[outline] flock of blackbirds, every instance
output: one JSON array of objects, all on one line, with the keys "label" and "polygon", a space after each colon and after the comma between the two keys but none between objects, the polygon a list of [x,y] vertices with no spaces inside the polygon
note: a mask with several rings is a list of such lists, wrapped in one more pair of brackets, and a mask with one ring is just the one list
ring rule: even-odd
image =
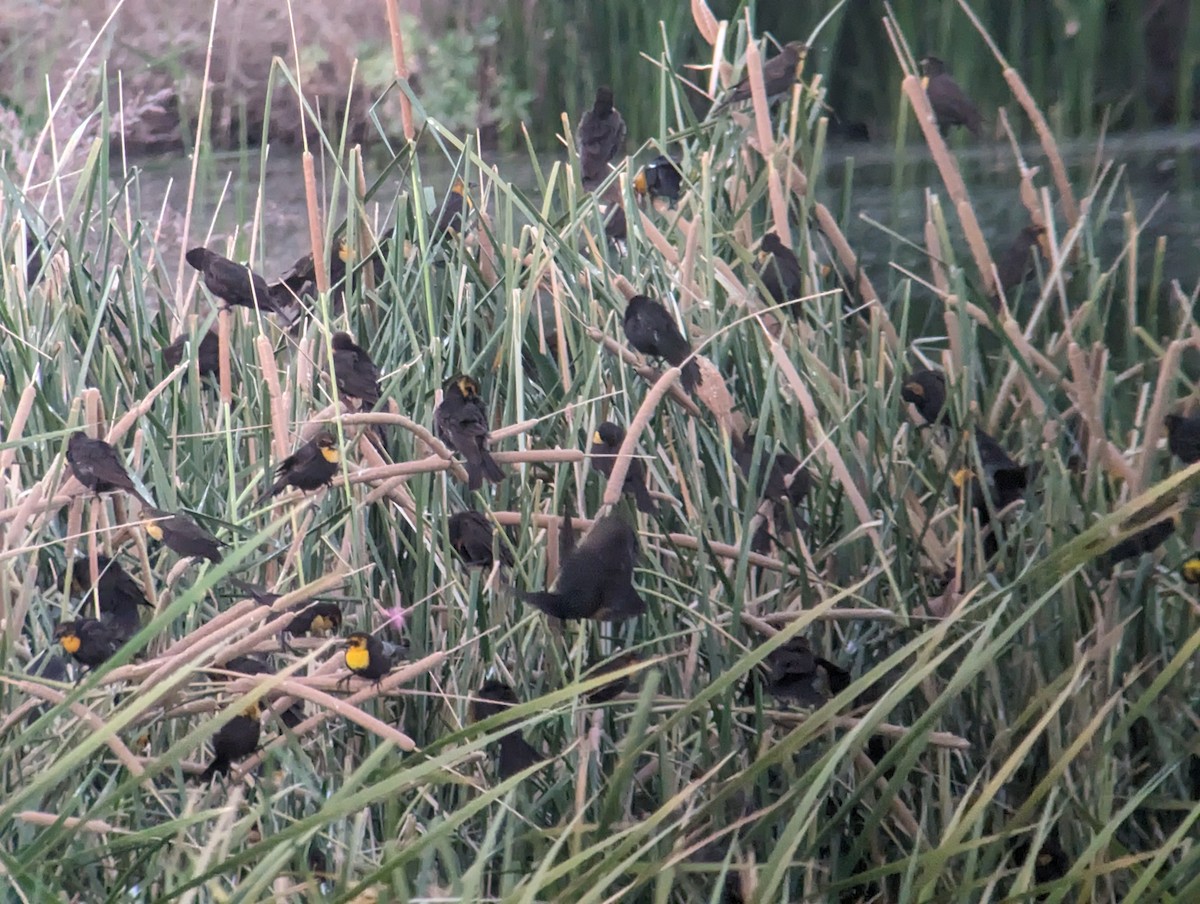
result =
[{"label": "flock of blackbirds", "polygon": [[[599,518],[577,546],[568,524],[563,526],[564,554],[554,588],[517,594],[522,601],[557,619],[620,621],[642,616],[647,604],[632,582],[640,543],[631,522],[617,509]],[[141,629],[140,609],[150,606],[141,588],[116,560],[101,554],[95,574],[86,560],[76,563],[74,588],[95,615],[61,622],[53,634],[65,652],[88,670],[103,664]],[[115,447],[80,430],[69,437],[65,458],[74,477],[92,493],[122,492],[141,503],[140,523],[148,536],[180,556],[221,563],[225,544],[185,513],[160,511],[132,479]],[[750,539],[753,552],[766,553],[780,533],[805,529],[801,512],[814,480],[798,458],[747,432],[733,437],[735,460],[749,483],[751,495],[770,511]],[[292,321],[316,286],[315,262],[310,254],[275,284],[211,249],[198,246],[185,255],[209,292],[224,305],[245,307]],[[470,492],[504,480],[506,474],[489,451],[490,416],[476,379],[459,373],[445,380],[433,424],[437,436],[464,461]],[[630,348],[679,368],[681,389],[696,394],[704,379],[691,344],[668,307],[650,296],[636,295],[627,302],[622,326]],[[613,163],[623,156],[627,129],[608,88],[601,88],[578,124],[576,148],[583,187],[613,200]],[[954,481],[982,524],[1025,492],[1037,469],[1017,464],[981,429],[974,434],[982,474],[964,473]],[[820,700],[817,683],[821,671],[834,693],[849,684],[848,673],[814,653],[802,637],[773,652],[755,683],[774,696],[807,705]],[[261,502],[293,488],[307,494],[330,486],[344,466],[337,436],[324,428],[280,462]],[[340,395],[369,412],[383,403],[380,368],[347,332],[332,335],[332,375]],[[469,510],[452,515],[447,526],[451,547],[468,567],[512,566],[514,556],[483,513]],[[773,231],[762,238],[756,274],[766,296],[798,317],[803,271],[794,252]],[[960,125],[977,134],[982,121],[976,108],[935,58],[923,62],[928,95],[943,130]],[[260,705],[256,703],[221,726],[213,739],[214,757],[203,778],[228,772],[232,763],[256,750],[260,740]],[[373,633],[355,632],[345,638],[343,658],[348,674],[378,683],[391,671],[398,651]],[[904,383],[902,395],[931,427],[946,424],[945,381],[939,373],[919,370]],[[676,203],[686,183],[676,161],[663,155],[641,168],[632,182],[635,194]],[[289,613],[284,636],[340,633],[344,618],[336,601],[303,603]],[[768,97],[789,93],[802,68],[805,46],[791,42],[762,66]],[[607,421],[596,429],[588,455],[594,468],[608,479],[627,432],[623,426]],[[433,222],[432,236],[451,236],[462,229],[471,205],[463,182],[456,181]],[[538,753],[514,730],[499,740],[498,771],[504,778],[538,763]],[[645,516],[658,516],[659,506],[648,487],[645,463],[635,456],[629,463],[621,490]],[[513,688],[491,680],[476,693],[470,709],[473,720],[487,718],[518,702]],[[1168,421],[1173,450],[1187,461],[1200,459],[1200,419]],[[220,366],[218,334],[210,331],[191,344],[201,378],[217,375]],[[343,239],[329,261],[331,287],[341,293],[353,253]],[[269,673],[268,663],[252,655],[224,663],[225,670],[246,674]],[[272,605],[280,596],[251,583],[230,579],[239,592],[263,605]],[[185,334],[161,350],[164,363],[175,368],[186,358],[188,338]],[[1010,265],[1013,272],[1027,270],[1038,233],[1033,230]],[[624,239],[624,211],[614,202],[605,225],[611,239]],[[750,99],[749,79],[742,79],[714,110]],[[631,685],[622,678],[597,690],[590,699],[609,700]],[[369,260],[381,277],[388,236],[383,237]],[[283,724],[294,727],[303,716],[300,702],[282,713]],[[632,661],[632,654],[619,654],[600,668],[615,671]]]}]

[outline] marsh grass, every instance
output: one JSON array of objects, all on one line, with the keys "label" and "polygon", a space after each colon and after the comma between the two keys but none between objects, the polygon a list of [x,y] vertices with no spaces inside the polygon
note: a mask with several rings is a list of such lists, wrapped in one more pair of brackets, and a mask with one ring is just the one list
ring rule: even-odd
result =
[{"label": "marsh grass", "polygon": [[[479,214],[463,240],[434,242],[429,221],[443,195],[404,146],[380,173],[360,176],[346,135],[319,133],[314,154],[315,246],[326,255],[349,209],[352,244],[366,248],[392,228],[382,281],[352,269],[343,314],[324,292],[298,332],[241,310],[231,317],[228,398],[196,378],[166,373],[155,350],[183,330],[197,336],[217,322],[209,298],[155,240],[165,225],[136,206],[137,170],[111,181],[108,145],[96,141],[48,184],[3,191],[1,590],[5,603],[0,769],[4,880],[19,899],[147,900],[380,899],[725,901],[872,900],[1190,900],[1197,893],[1196,713],[1200,627],[1194,591],[1176,575],[1192,523],[1160,553],[1102,575],[1095,558],[1198,487],[1200,465],[1169,476],[1160,416],[1195,388],[1180,362],[1195,352],[1194,293],[1156,273],[1164,305],[1145,304],[1134,265],[1154,243],[1154,232],[1123,206],[1122,172],[1109,167],[1079,190],[1079,221],[1064,225],[1053,183],[1024,194],[1049,227],[1051,255],[1017,299],[993,314],[952,204],[932,185],[922,244],[938,264],[931,272],[858,274],[855,254],[818,198],[823,126],[811,82],[796,91],[794,114],[770,124],[748,108],[716,122],[694,122],[669,79],[658,119],[681,132],[688,191],[676,208],[637,209],[624,172],[614,175],[629,210],[628,255],[605,244],[595,200],[579,192],[562,160],[534,159],[538,192],[518,190],[480,156],[476,143],[427,122],[420,147],[436,147],[469,182]],[[605,489],[579,453],[601,419],[633,423],[641,410],[648,426],[633,438],[664,512],[659,522],[637,515],[642,554],[635,576],[650,611],[632,625],[553,626],[488,575],[459,568],[444,532],[447,515],[470,505],[510,526],[516,588],[541,588],[553,579],[562,514],[583,525],[600,511]],[[635,288],[671,301],[759,435],[801,456],[816,477],[804,531],[763,560],[748,551],[755,507],[731,457],[728,414],[672,396],[612,351],[626,297]],[[119,553],[155,601],[154,618],[117,656],[73,686],[23,674],[73,603],[65,591],[73,550]],[[959,438],[916,427],[899,391],[918,354],[947,367],[954,423],[988,428],[1017,460],[1040,466],[1036,492],[1002,516],[1002,553],[989,568],[978,529],[954,499],[949,474],[972,459]],[[147,546],[124,500],[82,496],[63,468],[66,436],[87,412],[124,452],[160,507],[188,510],[232,544],[224,564],[199,567]],[[341,657],[334,640],[300,639],[282,656],[269,610],[227,595],[233,572],[291,593],[274,610],[317,594],[343,597],[347,625],[409,642],[408,659],[376,689],[355,679],[340,693]],[[492,408],[508,480],[472,498],[429,428],[442,379],[460,370],[476,375]],[[749,672],[796,635],[854,674],[853,685],[811,712],[742,692]],[[263,749],[224,783],[197,785],[210,737],[252,698],[304,695],[308,720],[293,734],[266,720]],[[346,451],[344,474],[327,493],[257,505],[273,463],[321,420],[331,420]],[[385,456],[330,387],[328,335],[347,327],[383,367]],[[796,321],[757,302],[753,243],[785,210],[810,289]],[[640,688],[602,707],[586,703],[586,664],[621,648],[641,653]],[[488,747],[513,723],[552,763],[533,774],[496,782]],[[512,682],[524,703],[503,716],[468,726],[468,697],[491,676]],[[280,676],[217,684],[204,670],[249,649],[273,652]],[[262,182],[231,247],[256,261],[279,240],[261,225]],[[1064,876],[1038,884],[1032,855],[1055,837],[1069,865]],[[50,262],[43,280],[25,284],[23,229],[36,233]],[[1097,258],[1098,232],[1123,215],[1129,244],[1117,259]],[[717,57],[748,44],[745,23],[733,22]],[[208,224],[185,224],[197,242]]]}]

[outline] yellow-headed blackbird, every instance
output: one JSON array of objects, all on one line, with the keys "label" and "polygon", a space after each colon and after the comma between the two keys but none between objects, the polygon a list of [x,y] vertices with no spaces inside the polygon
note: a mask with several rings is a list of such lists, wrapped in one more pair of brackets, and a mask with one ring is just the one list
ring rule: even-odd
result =
[{"label": "yellow-headed blackbird", "polygon": [[[764,690],[776,699],[793,701],[801,705],[821,706],[828,698],[822,688],[818,687],[819,670],[824,670],[830,694],[835,696],[852,683],[850,673],[813,652],[807,640],[802,637],[795,637],[766,656],[767,675],[762,684]],[[748,695],[753,696],[753,684],[747,684]],[[759,675],[752,675],[751,682],[759,681]]]},{"label": "yellow-headed blackbird", "polygon": [[55,629],[54,638],[59,641],[64,651],[80,663],[90,668],[96,667],[106,661],[123,645],[114,627],[102,621],[86,618],[77,620],[60,623]]},{"label": "yellow-headed blackbird", "polygon": [[364,408],[373,410],[380,398],[380,372],[366,351],[356,344],[348,333],[338,331],[332,337],[333,359],[338,390],[343,395],[360,399]]},{"label": "yellow-headed blackbird", "polygon": [[1034,256],[1040,254],[1040,238],[1046,232],[1044,227],[1032,224],[1024,227],[996,263],[998,283],[1007,294],[1025,282],[1034,270]]},{"label": "yellow-headed blackbird", "polygon": [[69,439],[66,455],[69,466],[76,479],[87,488],[99,494],[119,489],[131,494],[140,500],[146,501],[134,484],[114,447],[102,440],[89,438],[83,431],[75,431]]},{"label": "yellow-headed blackbird", "polygon": [[1180,574],[1184,581],[1190,584],[1200,584],[1200,555],[1193,555],[1184,562],[1180,568]]},{"label": "yellow-headed blackbird", "polygon": [[677,164],[673,159],[665,155],[660,155],[643,167],[634,178],[633,187],[638,196],[647,195],[651,198],[661,197],[670,202],[672,206],[679,200],[682,192],[683,179]]},{"label": "yellow-headed blackbird", "polygon": [[[500,737],[497,744],[499,749],[497,770],[502,781],[543,760],[536,750],[524,740],[515,726],[510,732]],[[477,723],[500,713],[520,702],[514,690],[508,685],[497,680],[489,680],[475,694],[470,704],[470,720]]]},{"label": "yellow-headed blackbird", "polygon": [[[314,257],[311,252],[297,260],[289,270],[275,283],[268,285],[278,312],[292,308],[301,300],[315,298],[317,277]],[[343,309],[347,268],[354,260],[355,253],[344,234],[338,238],[330,252],[328,271],[330,294],[335,314]],[[371,257],[377,280],[382,280],[384,269],[383,260],[376,252]],[[384,246],[385,240],[381,239],[380,248]]]},{"label": "yellow-headed blackbird", "polygon": [[1167,431],[1169,451],[1185,465],[1190,465],[1200,460],[1200,414],[1185,416],[1171,414],[1164,417],[1164,424]]},{"label": "yellow-headed blackbird", "polygon": [[639,616],[646,611],[646,604],[632,584],[633,569],[639,546],[636,534],[630,525],[617,515],[610,514],[597,520],[590,532],[563,562],[554,592],[535,592],[523,594],[525,602],[554,617],[562,619],[593,619],[599,621],[620,621]]},{"label": "yellow-headed blackbird", "polygon": [[[766,97],[771,99],[790,91],[794,83],[799,80],[807,47],[803,42],[794,41],[786,44],[779,53],[761,65]],[[729,94],[712,112],[717,112],[732,104],[744,101],[751,97],[750,80],[748,75],[732,87]]]},{"label": "yellow-headed blackbird", "polygon": [[300,610],[292,619],[285,630],[287,634],[300,635],[311,634],[324,636],[338,631],[341,627],[343,615],[340,606],[334,601],[319,601],[311,604]]},{"label": "yellow-headed blackbird", "polygon": [[965,126],[976,138],[980,135],[982,120],[978,109],[948,72],[943,61],[933,56],[927,56],[919,62],[923,77],[922,82],[939,127],[944,137],[952,126]]},{"label": "yellow-headed blackbird", "polygon": [[487,449],[488,436],[487,413],[482,402],[479,384],[469,376],[460,374],[449,379],[443,386],[443,400],[434,411],[435,426],[439,437],[453,450],[461,454],[466,462],[469,488],[473,491],[481,488],[485,478],[494,483],[504,479],[504,474]]},{"label": "yellow-headed blackbird", "polygon": [[232,306],[241,306],[273,312],[278,308],[267,282],[247,266],[233,261],[203,247],[196,247],[187,252],[186,261],[202,274],[204,284],[213,295]]},{"label": "yellow-headed blackbird", "polygon": [[[475,511],[464,511],[453,514],[448,521],[448,531],[450,544],[465,565],[491,568],[494,562],[493,549],[493,542],[495,534],[492,524],[482,513]],[[514,563],[511,551],[503,541],[497,546],[499,561],[510,568]]]},{"label": "yellow-headed blackbird", "polygon": [[[808,469],[802,466],[796,457],[786,452],[771,454],[766,445],[759,456],[754,456],[756,436],[746,432],[735,445],[734,459],[746,478],[753,498],[771,501],[776,528],[787,526],[802,530],[807,528],[799,512],[812,486],[812,478]],[[770,526],[764,522],[752,538],[751,549],[764,555],[770,548]]]},{"label": "yellow-headed blackbird", "polygon": [[[591,665],[581,680],[590,680],[626,668],[642,661],[638,653],[627,652],[616,655],[602,662]],[[631,675],[615,679],[591,692],[587,697],[587,702],[593,704],[603,703],[613,699],[626,691],[637,690],[637,678]]]},{"label": "yellow-headed blackbird", "polygon": [[1101,561],[1101,567],[1106,570],[1110,570],[1120,563],[1127,560],[1137,558],[1144,554],[1152,552],[1164,543],[1175,533],[1177,526],[1176,518],[1170,517],[1156,522],[1126,538],[1111,548]]},{"label": "yellow-headed blackbird", "polygon": [[598,87],[592,108],[584,113],[580,120],[577,133],[577,149],[580,161],[582,186],[587,191],[592,191],[603,182],[609,171],[609,163],[624,152],[626,136],[626,125],[620,113],[613,105],[613,92],[609,86]]},{"label": "yellow-headed blackbird", "polygon": [[[593,436],[589,456],[592,466],[607,478],[611,476],[615,458],[626,436],[626,429],[611,422],[604,422],[598,426]],[[658,514],[658,507],[646,487],[647,475],[644,463],[640,458],[633,457],[630,461],[622,489],[623,493],[633,497],[639,510],[650,515]]]},{"label": "yellow-headed blackbird", "polygon": [[306,492],[329,485],[339,470],[340,456],[335,436],[330,432],[323,430],[280,463],[276,470],[276,480],[264,498],[276,496],[290,485]]},{"label": "yellow-headed blackbird", "polygon": [[377,686],[392,668],[392,662],[381,640],[371,635],[361,632],[354,632],[347,638],[344,656],[345,664],[352,674],[373,681]]},{"label": "yellow-headed blackbird", "polygon": [[[1038,850],[1033,869],[1034,882],[1038,885],[1044,885],[1053,882],[1066,876],[1071,866],[1071,860],[1058,841],[1055,832],[1050,832]],[[1013,854],[1016,863],[1023,863],[1028,858],[1031,846],[1030,841],[1025,841],[1015,847]]]},{"label": "yellow-headed blackbird", "polygon": [[643,354],[663,358],[672,365],[681,367],[681,385],[686,392],[693,392],[701,380],[699,366],[692,356],[692,347],[664,305],[644,295],[636,295],[628,301],[624,317],[623,326],[626,337],[632,347]]},{"label": "yellow-headed blackbird", "polygon": [[[201,378],[217,375],[219,370],[219,341],[216,331],[209,330],[200,339],[196,352],[198,371]],[[190,337],[185,333],[178,337],[171,343],[162,349],[162,357],[165,367],[174,369],[183,361],[184,348]]]},{"label": "yellow-headed blackbird", "polygon": [[[248,676],[276,674],[274,670],[269,663],[254,656],[245,655],[231,658],[221,665],[220,669],[227,672],[233,672]],[[289,728],[295,729],[304,719],[302,701],[297,700],[293,705],[279,714],[280,720]],[[220,675],[224,679],[228,679],[229,675]]]},{"label": "yellow-headed blackbird", "polygon": [[902,386],[901,396],[904,401],[913,404],[927,424],[934,424],[943,417],[946,394],[945,378],[941,373],[926,369],[913,372]]},{"label": "yellow-headed blackbird", "polygon": [[[800,263],[791,248],[785,245],[775,233],[766,233],[761,242],[760,261],[757,272],[765,290],[777,305],[802,297],[802,271]],[[789,305],[788,310],[793,317],[800,318],[799,305]]]},{"label": "yellow-headed blackbird", "polygon": [[[1036,465],[1023,466],[1014,461],[1000,446],[997,441],[981,429],[975,428],[975,438],[979,461],[986,478],[987,493],[995,510],[999,511],[1021,498],[1038,470]],[[969,492],[968,502],[980,513],[981,523],[987,522],[987,504],[983,495],[979,490],[980,486],[977,475],[960,472],[955,481],[960,491]]]},{"label": "yellow-headed blackbird", "polygon": [[194,521],[182,514],[171,513],[148,507],[142,513],[142,524],[148,535],[153,539],[161,542],[168,548],[180,555],[186,557],[204,558],[214,563],[219,563],[223,560],[220,549],[224,544],[214,536]]},{"label": "yellow-headed blackbird", "polygon": [[95,593],[101,619],[113,627],[122,642],[126,641],[140,629],[139,606],[151,606],[140,586],[117,562],[100,553],[97,557],[98,579],[94,584],[90,579],[90,566],[86,558],[77,561],[72,573],[72,581],[75,591],[85,596],[85,603]]},{"label": "yellow-headed blackbird", "polygon": [[453,183],[439,210],[432,233],[433,240],[438,240],[448,233],[456,234],[462,231],[465,211],[472,204],[466,194],[466,186],[462,178],[456,178]]},{"label": "yellow-headed blackbird", "polygon": [[216,733],[213,740],[214,760],[199,777],[201,781],[211,780],[216,774],[227,775],[233,762],[252,754],[258,747],[261,734],[260,711],[260,704],[256,701],[223,725]]}]

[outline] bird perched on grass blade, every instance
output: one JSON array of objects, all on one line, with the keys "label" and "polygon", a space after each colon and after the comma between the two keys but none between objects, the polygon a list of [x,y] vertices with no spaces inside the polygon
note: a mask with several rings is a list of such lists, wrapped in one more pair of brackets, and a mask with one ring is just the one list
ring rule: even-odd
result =
[{"label": "bird perched on grass blade", "polygon": [[342,610],[336,602],[328,601],[320,601],[309,604],[296,613],[285,629],[285,633],[292,635],[304,635],[308,634],[325,635],[335,633],[340,629],[343,618]]},{"label": "bird perched on grass blade", "polygon": [[211,293],[231,306],[239,306],[271,312],[277,309],[276,301],[265,279],[247,266],[235,262],[203,247],[194,247],[186,253],[186,261],[202,274],[203,282]]},{"label": "bird perched on grass blade", "polygon": [[[790,701],[804,706],[822,706],[830,695],[836,695],[851,684],[851,676],[847,671],[820,656],[814,654],[808,641],[802,637],[795,637],[767,655],[765,662],[768,671],[765,682],[758,673],[753,674],[747,686],[748,695],[753,695],[753,684],[761,682],[765,691],[777,699]],[[825,672],[829,695],[817,684],[821,671]]]},{"label": "bird perched on grass blade", "polygon": [[213,535],[185,515],[171,513],[148,507],[142,512],[142,524],[148,535],[153,539],[161,542],[168,548],[182,556],[207,559],[215,564],[222,562],[221,548],[224,544]]},{"label": "bird perched on grass blade", "polygon": [[[592,445],[589,451],[589,459],[593,467],[607,478],[611,477],[616,456],[626,436],[625,428],[610,422],[605,422],[598,426],[592,438]],[[654,515],[658,513],[658,507],[651,496],[646,486],[647,476],[644,463],[640,458],[634,457],[630,460],[621,492],[633,497],[639,510],[647,514]]]},{"label": "bird perched on grass blade", "polygon": [[364,349],[357,345],[348,333],[338,331],[332,337],[333,359],[338,391],[343,395],[360,399],[364,409],[372,410],[380,400],[380,371]]},{"label": "bird perched on grass blade", "polygon": [[928,56],[920,61],[922,83],[934,113],[941,135],[946,136],[952,126],[965,126],[974,137],[980,137],[982,120],[978,109],[949,73],[944,62],[936,57]]},{"label": "bird perched on grass blade", "polygon": [[501,482],[505,475],[486,448],[489,435],[487,414],[481,398],[479,384],[469,376],[460,374],[449,379],[443,386],[443,399],[434,412],[435,425],[438,435],[450,448],[463,456],[468,474],[468,486],[472,491],[480,489],[485,478],[492,482]]},{"label": "bird perched on grass blade", "polygon": [[361,632],[354,632],[347,638],[344,655],[344,663],[352,674],[370,680],[377,686],[392,669],[392,661],[382,641],[372,635]]},{"label": "bird perched on grass blade", "polygon": [[626,125],[620,113],[613,105],[613,93],[611,87],[603,86],[597,89],[593,106],[581,116],[576,137],[583,189],[591,192],[602,183],[608,174],[610,162],[624,152],[626,137]]},{"label": "bird perched on grass blade", "polygon": [[[759,456],[754,456],[756,437],[749,432],[735,439],[734,458],[750,486],[751,497],[772,502],[772,516],[778,531],[788,526],[802,530],[807,528],[799,511],[812,487],[812,476],[796,457],[785,451],[770,455],[769,446],[764,446]],[[771,536],[769,526],[765,521],[752,538],[751,550],[762,554],[769,552]]]},{"label": "bird perched on grass blade", "polygon": [[102,621],[87,618],[59,623],[54,632],[54,639],[58,641],[65,652],[73,657],[76,661],[90,669],[98,666],[109,659],[123,644],[116,628]]},{"label": "bird perched on grass blade", "polygon": [[[200,339],[196,349],[196,356],[199,375],[202,379],[209,376],[217,375],[219,370],[219,340],[216,332],[209,330]],[[182,363],[185,345],[191,337],[185,332],[162,349],[161,354],[165,367],[172,369]],[[183,377],[186,381],[186,372]]]},{"label": "bird perched on grass blade", "polygon": [[213,739],[214,760],[200,776],[200,781],[209,781],[216,775],[227,775],[233,762],[252,754],[258,747],[261,734],[261,724],[259,720],[261,711],[260,703],[256,701],[220,727]]},{"label": "bird perched on grass blade", "polygon": [[1119,563],[1154,551],[1171,537],[1177,529],[1177,515],[1160,520],[1122,540],[1110,549],[1100,560],[1101,570],[1110,571]]},{"label": "bird perched on grass blade", "polygon": [[[793,84],[799,80],[807,48],[803,42],[793,41],[784,45],[780,52],[762,64],[762,72],[766,96],[770,100],[791,90]],[[751,88],[748,74],[734,85],[725,99],[714,108],[713,112],[716,113],[733,104],[742,102],[751,98]]]},{"label": "bird perched on grass blade", "polygon": [[996,262],[998,284],[1007,294],[1018,288],[1034,271],[1034,257],[1040,255],[1040,240],[1046,229],[1033,223],[1024,227]]},{"label": "bird perched on grass blade", "polygon": [[[476,511],[464,511],[453,514],[448,521],[449,544],[467,567],[478,566],[491,568],[494,563],[493,544],[495,534],[492,524],[485,515]],[[507,545],[502,542],[497,545],[499,559],[501,563],[510,567],[514,564],[512,554]]]},{"label": "bird perched on grass blade", "polygon": [[933,424],[942,419],[946,397],[946,389],[945,378],[941,373],[926,369],[922,369],[913,372],[901,387],[901,396],[904,401],[914,405],[926,424]]},{"label": "bird perched on grass blade", "polygon": [[[542,758],[514,727],[498,739],[498,773],[501,779],[505,780],[538,763]],[[508,685],[497,680],[489,680],[475,694],[470,704],[470,722],[478,722],[500,713],[520,702],[514,690]]]},{"label": "bird perched on grass blade", "polygon": [[152,607],[141,588],[119,563],[100,553],[97,557],[98,578],[94,583],[90,578],[90,566],[86,558],[77,561],[72,573],[73,589],[85,597],[86,603],[94,594],[102,620],[112,626],[122,643],[133,636],[141,627],[139,607]]},{"label": "bird perched on grass blade", "polygon": [[[801,297],[803,291],[802,268],[792,249],[785,245],[776,233],[766,233],[761,242],[760,261],[757,272],[764,288],[776,304],[782,304]],[[800,318],[799,305],[788,305],[788,311],[793,317]]]},{"label": "bird perched on grass blade", "polygon": [[1185,465],[1190,465],[1200,460],[1200,414],[1185,416],[1177,414],[1170,414],[1163,419],[1167,434],[1169,451]]},{"label": "bird perched on grass blade", "polygon": [[646,611],[646,604],[632,584],[633,569],[638,550],[638,539],[631,526],[618,515],[610,514],[597,520],[590,532],[562,563],[555,590],[551,592],[535,592],[523,594],[524,601],[551,616],[563,619],[593,619],[599,621],[621,621],[639,616]]},{"label": "bird perched on grass blade", "polygon": [[641,169],[634,178],[633,185],[635,192],[638,196],[648,196],[652,199],[660,197],[674,205],[681,197],[683,181],[682,175],[675,160],[665,155],[659,155]]},{"label": "bird perched on grass blade", "polygon": [[[641,657],[635,652],[624,652],[615,655],[605,661],[591,664],[581,680],[591,680],[626,668],[642,661]],[[610,701],[623,693],[637,689],[636,675],[627,675],[613,680],[589,693],[586,699],[589,704],[597,704]]]},{"label": "bird perched on grass blade", "polygon": [[699,366],[693,357],[690,344],[665,307],[658,302],[644,295],[636,295],[629,300],[625,313],[623,324],[625,334],[631,346],[643,354],[662,358],[674,366],[681,367],[681,383],[684,390],[691,393],[701,381]]},{"label": "bird perched on grass blade", "polygon": [[146,501],[134,484],[114,447],[103,440],[89,438],[83,431],[76,431],[69,437],[66,455],[67,461],[74,476],[87,488],[98,494],[120,489],[142,501]]},{"label": "bird perched on grass blade", "polygon": [[277,495],[289,486],[293,486],[305,492],[313,491],[329,485],[339,470],[340,456],[336,439],[330,431],[323,430],[280,463],[276,470],[276,480],[263,499]]}]

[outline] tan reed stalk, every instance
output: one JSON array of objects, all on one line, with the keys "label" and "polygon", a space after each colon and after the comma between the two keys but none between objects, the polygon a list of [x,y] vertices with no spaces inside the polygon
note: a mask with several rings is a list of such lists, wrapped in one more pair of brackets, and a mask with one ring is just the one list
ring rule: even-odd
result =
[{"label": "tan reed stalk", "polygon": [[[409,73],[406,61],[397,0],[383,0],[387,16],[394,66],[394,74],[397,79],[407,81]],[[411,143],[415,136],[411,102],[404,90],[399,90],[399,94],[402,128],[406,141]]]},{"label": "tan reed stalk", "polygon": [[679,367],[672,367],[667,369],[646,395],[627,428],[627,433],[613,462],[612,470],[603,496],[603,505],[612,506],[620,500],[626,475],[641,433],[645,430],[653,413],[671,385],[677,382],[681,372]]}]

